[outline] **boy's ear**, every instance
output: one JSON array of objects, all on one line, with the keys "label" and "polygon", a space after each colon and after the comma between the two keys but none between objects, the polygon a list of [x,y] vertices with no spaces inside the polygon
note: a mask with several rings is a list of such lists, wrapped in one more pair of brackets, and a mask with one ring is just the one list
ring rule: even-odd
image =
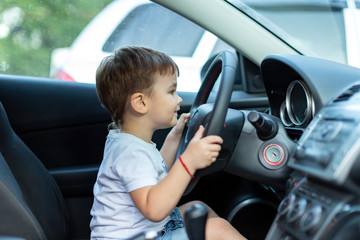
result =
[{"label": "boy's ear", "polygon": [[130,104],[133,109],[137,112],[141,114],[145,114],[147,112],[148,108],[147,100],[145,95],[142,93],[135,93],[131,95],[130,100]]}]

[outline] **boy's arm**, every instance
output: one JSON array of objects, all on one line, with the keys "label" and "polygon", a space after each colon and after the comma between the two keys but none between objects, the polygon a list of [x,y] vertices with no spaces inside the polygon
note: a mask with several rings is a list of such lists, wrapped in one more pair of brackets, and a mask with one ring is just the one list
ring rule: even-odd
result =
[{"label": "boy's arm", "polygon": [[170,213],[178,203],[191,179],[190,173],[193,175],[197,169],[200,169],[208,166],[215,161],[221,149],[222,140],[221,137],[215,136],[209,136],[202,138],[204,130],[202,125],[197,132],[182,155],[182,159],[189,171],[190,175],[182,165],[180,161],[176,161],[166,177],[156,185],[144,187],[130,192],[130,195],[133,201],[142,214],[150,220],[155,222],[160,221],[170,214]]},{"label": "boy's arm", "polygon": [[167,136],[161,149],[160,152],[169,170],[170,169],[171,169],[175,159],[178,148],[185,125],[190,116],[190,112],[186,114],[182,114],[177,122],[176,126],[171,130]]},{"label": "boy's arm", "polygon": [[[136,206],[143,215],[150,220],[156,222],[162,221],[166,216],[168,216],[178,203],[191,179],[191,178],[187,172],[179,166],[180,162],[176,161],[172,169],[166,177],[156,185],[144,187],[130,192],[131,197]],[[189,170],[194,174],[195,170]]]}]

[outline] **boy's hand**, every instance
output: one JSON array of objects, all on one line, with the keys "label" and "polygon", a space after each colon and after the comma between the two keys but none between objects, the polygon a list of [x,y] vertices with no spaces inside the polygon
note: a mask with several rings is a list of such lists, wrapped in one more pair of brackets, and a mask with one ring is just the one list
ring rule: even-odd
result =
[{"label": "boy's hand", "polygon": [[200,126],[198,130],[190,142],[185,151],[182,155],[182,158],[186,165],[191,169],[193,174],[197,169],[201,169],[211,165],[217,158],[221,149],[221,144],[223,143],[223,139],[221,137],[213,135],[207,136],[203,138],[202,137],[204,133],[204,127]]},{"label": "boy's hand", "polygon": [[174,162],[178,148],[186,122],[188,121],[190,117],[190,113],[186,113],[188,114],[182,114],[178,120],[177,123],[172,129],[166,138],[166,139],[160,151],[161,154],[168,168],[170,170]]},{"label": "boy's hand", "polygon": [[176,135],[174,136],[180,135],[180,137],[183,132],[183,130],[185,126],[185,125],[189,119],[190,117],[190,113],[185,113],[181,115],[177,122],[177,123],[172,130],[172,134]]}]

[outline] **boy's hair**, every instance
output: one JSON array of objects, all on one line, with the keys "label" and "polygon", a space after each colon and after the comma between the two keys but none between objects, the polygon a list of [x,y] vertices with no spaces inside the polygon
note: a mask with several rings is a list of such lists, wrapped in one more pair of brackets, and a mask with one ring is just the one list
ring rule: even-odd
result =
[{"label": "boy's hair", "polygon": [[129,101],[130,96],[135,93],[139,92],[150,95],[154,84],[155,76],[157,73],[161,75],[168,74],[179,74],[178,66],[176,64],[169,56],[161,52],[149,48],[143,47],[129,46],[115,50],[113,54],[104,58],[97,69],[96,76],[96,87],[99,98],[101,102],[111,113],[114,123],[119,127],[121,123],[123,112]]}]

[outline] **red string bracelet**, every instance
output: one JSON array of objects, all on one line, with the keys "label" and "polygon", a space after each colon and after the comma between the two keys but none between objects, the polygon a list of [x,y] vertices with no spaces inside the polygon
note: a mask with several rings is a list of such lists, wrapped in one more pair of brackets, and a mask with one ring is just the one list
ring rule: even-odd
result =
[{"label": "red string bracelet", "polygon": [[179,159],[181,163],[187,172],[191,177],[192,178],[194,178],[194,176],[192,175],[187,167],[183,161],[181,157],[181,155],[179,155]]}]

